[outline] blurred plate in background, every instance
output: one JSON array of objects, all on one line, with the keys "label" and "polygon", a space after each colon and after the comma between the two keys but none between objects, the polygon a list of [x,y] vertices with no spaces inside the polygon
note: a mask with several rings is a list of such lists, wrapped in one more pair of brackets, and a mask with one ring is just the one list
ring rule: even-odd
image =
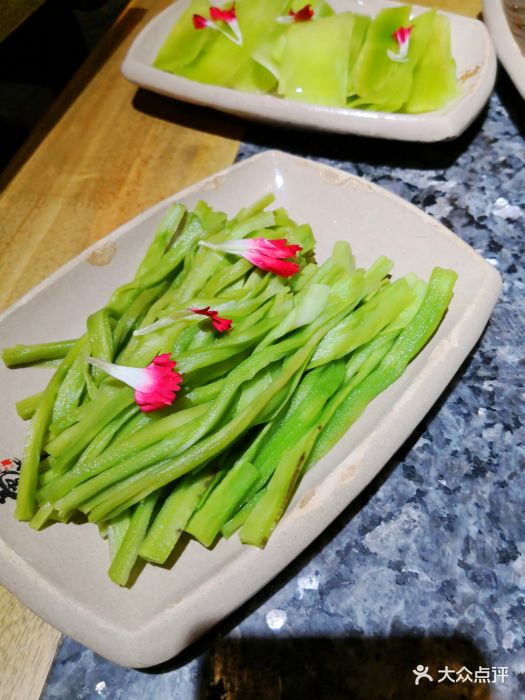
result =
[{"label": "blurred plate in background", "polygon": [[[159,93],[188,102],[211,107],[249,119],[296,127],[398,140],[430,142],[456,138],[470,125],[485,104],[493,89],[496,71],[496,59],[493,46],[484,24],[477,20],[455,14],[443,13],[450,19],[453,56],[456,61],[461,94],[447,107],[437,111],[419,114],[388,113],[322,106],[288,100],[268,94],[255,94],[197,82],[154,68],[152,64],[169,31],[189,4],[189,0],[184,0],[171,6],[154,18],[135,39],[122,65],[122,72],[131,82]],[[388,0],[331,0],[330,4],[337,12],[350,11],[375,16],[380,9],[394,5]],[[429,9],[413,6],[414,16]]]},{"label": "blurred plate in background", "polygon": [[[494,42],[498,57],[521,95],[525,100],[525,56],[521,50],[517,40],[510,27],[508,15],[505,10],[505,0],[483,0],[483,16]],[[517,17],[520,13],[523,18],[523,39],[522,46],[525,47],[525,0],[512,0],[507,4],[518,6],[518,10],[513,14]]]}]

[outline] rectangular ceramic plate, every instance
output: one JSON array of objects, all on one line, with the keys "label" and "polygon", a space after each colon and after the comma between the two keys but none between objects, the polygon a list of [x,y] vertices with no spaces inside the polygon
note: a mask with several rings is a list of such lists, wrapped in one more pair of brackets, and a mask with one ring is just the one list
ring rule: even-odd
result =
[{"label": "rectangular ceramic plate", "polygon": [[[419,115],[372,112],[355,109],[333,108],[293,101],[270,95],[254,94],[195,82],[155,68],[152,64],[169,31],[190,1],[183,0],[171,6],[154,18],[135,39],[122,65],[122,71],[126,78],[140,86],[188,102],[211,107],[247,118],[290,126],[408,141],[437,141],[457,137],[467,128],[483,107],[493,88],[496,70],[496,61],[493,46],[485,26],[477,20],[453,14],[446,13],[451,23],[452,51],[456,61],[461,91],[461,95],[444,109]],[[349,10],[373,16],[382,8],[398,4],[383,0],[329,0],[336,12]],[[429,9],[413,6],[415,16]]]},{"label": "rectangular ceramic plate", "polygon": [[[483,0],[483,16],[495,45],[497,54],[499,58],[516,87],[525,100],[525,57],[522,53],[512,32],[505,12],[503,0]],[[525,4],[522,11],[525,18]]]},{"label": "rectangular ceramic plate", "polygon": [[[500,277],[495,270],[459,238],[420,210],[369,182],[330,167],[271,150],[236,165],[156,205],[109,235],[25,296],[0,319],[0,346],[81,335],[85,317],[104,304],[114,287],[130,279],[158,223],[172,201],[181,201],[191,208],[201,198],[230,215],[271,190],[276,196],[276,206],[285,206],[295,221],[311,223],[316,236],[318,261],[326,260],[336,239],[349,239],[360,266],[369,266],[381,253],[395,260],[394,277],[413,271],[426,279],[435,265],[453,268],[460,274],[451,305],[439,330],[398,382],[377,398],[333,450],[307,474],[287,512],[265,550],[240,545],[236,536],[209,551],[192,540],[171,570],[147,565],[131,590],[120,588],[108,581],[108,549],[94,525],[56,524],[39,533],[13,518],[14,500],[0,506],[0,581],[22,601],[58,629],[120,664],[139,667],[156,664],[173,656],[260,589],[316,537],[373,478],[414,429],[454,375],[479,336],[499,295]],[[30,369],[10,370],[0,367],[2,398],[0,405],[0,429],[2,457],[21,456],[27,425],[16,417],[14,402],[44,387],[50,370]],[[93,262],[111,259],[106,266],[95,266]]]}]

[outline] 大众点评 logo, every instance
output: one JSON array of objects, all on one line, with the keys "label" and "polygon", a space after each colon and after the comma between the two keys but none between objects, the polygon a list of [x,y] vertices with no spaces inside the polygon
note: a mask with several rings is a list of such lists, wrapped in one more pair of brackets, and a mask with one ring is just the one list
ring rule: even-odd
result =
[{"label": "\u5927\u4f17\u70b9\u8bc4 logo", "polygon": [[16,499],[20,473],[21,461],[16,458],[8,458],[0,461],[0,504],[4,504],[8,498]]},{"label": "\u5927\u4f17\u70b9\u8bc4 logo", "polygon": [[[436,680],[438,684],[446,681],[450,683],[469,683],[490,684],[499,682],[504,683],[509,674],[508,667],[480,667],[473,671],[464,666],[458,670],[452,669],[447,666],[438,670],[438,676]],[[434,682],[434,678],[429,672],[429,667],[419,663],[412,671],[415,676],[414,682],[416,686],[426,685],[420,681]]]}]

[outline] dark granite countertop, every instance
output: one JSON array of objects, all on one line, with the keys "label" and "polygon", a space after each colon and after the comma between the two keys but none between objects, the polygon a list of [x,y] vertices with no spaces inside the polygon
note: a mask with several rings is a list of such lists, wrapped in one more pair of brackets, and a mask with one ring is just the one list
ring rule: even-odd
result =
[{"label": "dark granite countertop", "polygon": [[[239,154],[240,160],[267,148],[279,148],[338,166],[375,182],[427,211],[463,238],[496,267],[503,277],[503,293],[483,336],[437,404],[406,443],[366,490],[304,553],[248,603],[171,662],[143,672],[118,667],[65,637],[49,676],[41,700],[120,698],[127,700],[303,698],[367,700],[420,698],[474,698],[516,700],[525,697],[525,568],[523,387],[525,194],[525,105],[503,73],[488,107],[462,138],[444,144],[407,144],[251,126]],[[413,669],[421,663],[434,678],[415,687]],[[463,665],[472,672],[471,682],[466,671],[440,683],[446,665],[457,672]]]}]

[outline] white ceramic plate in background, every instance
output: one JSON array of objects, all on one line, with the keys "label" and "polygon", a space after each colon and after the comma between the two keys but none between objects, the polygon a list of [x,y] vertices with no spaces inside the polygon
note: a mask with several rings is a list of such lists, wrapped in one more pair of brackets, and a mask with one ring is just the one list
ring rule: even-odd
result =
[{"label": "white ceramic plate in background", "polygon": [[[311,223],[317,242],[317,258],[324,261],[338,238],[350,240],[359,265],[366,266],[382,253],[395,260],[394,277],[413,271],[426,279],[435,265],[453,268],[460,274],[450,307],[438,331],[399,381],[378,397],[330,453],[306,474],[292,503],[265,550],[240,545],[236,537],[220,542],[211,552],[192,541],[171,570],[147,565],[131,590],[120,588],[109,581],[107,543],[101,539],[95,525],[55,524],[39,533],[13,518],[14,500],[0,506],[0,581],[34,611],[58,629],[120,664],[140,667],[157,664],[173,656],[260,589],[313,540],[374,477],[415,428],[455,374],[482,331],[500,292],[500,275],[469,246],[425,213],[368,181],[315,162],[270,151],[236,165],[152,207],[85,252],[22,298],[0,320],[0,346],[79,336],[87,315],[104,305],[114,287],[130,279],[160,219],[172,201],[182,201],[191,208],[201,198],[231,215],[267,192],[274,191],[277,206],[285,206],[294,220]],[[0,442],[3,457],[21,456],[27,426],[15,414],[14,402],[43,388],[50,371],[42,369],[9,370],[1,365]],[[117,252],[105,268],[89,264],[94,250],[103,247]]]},{"label": "white ceramic plate in background", "polygon": [[[408,141],[437,141],[457,137],[469,126],[483,107],[491,93],[495,81],[496,61],[493,46],[485,26],[477,20],[444,12],[450,18],[452,37],[452,51],[456,61],[462,94],[444,109],[419,115],[385,113],[351,109],[325,107],[288,100],[276,96],[254,94],[195,82],[155,68],[152,64],[169,31],[190,1],[184,0],[171,6],[154,18],[135,39],[122,65],[122,72],[130,81],[159,93],[192,103],[208,106],[246,118],[290,126]],[[394,5],[388,0],[329,0],[336,12],[349,10],[373,16],[382,8]],[[414,6],[414,15],[429,9]]]},{"label": "white ceramic plate in background", "polygon": [[[483,0],[483,17],[495,44],[497,54],[501,62],[521,95],[525,100],[525,57],[522,53],[513,34],[509,25],[502,0]],[[525,14],[525,4],[524,6],[524,16]]]}]

